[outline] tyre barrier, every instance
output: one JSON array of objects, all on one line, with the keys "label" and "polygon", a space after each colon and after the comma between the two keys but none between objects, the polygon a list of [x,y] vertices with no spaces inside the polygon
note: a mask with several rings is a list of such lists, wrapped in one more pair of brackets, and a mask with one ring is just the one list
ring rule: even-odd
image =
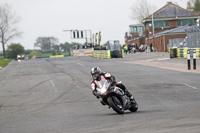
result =
[{"label": "tyre barrier", "polygon": [[190,50],[190,57],[193,57],[193,50],[195,49],[196,51],[196,59],[200,59],[200,48],[175,48],[176,49],[171,48],[169,50],[171,59],[172,58],[177,58],[175,57],[180,58],[187,58],[187,51]]}]

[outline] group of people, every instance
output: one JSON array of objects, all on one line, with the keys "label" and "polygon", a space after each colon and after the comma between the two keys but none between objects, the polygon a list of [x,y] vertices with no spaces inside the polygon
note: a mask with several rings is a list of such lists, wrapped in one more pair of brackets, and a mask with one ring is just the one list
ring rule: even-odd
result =
[{"label": "group of people", "polygon": [[93,48],[95,46],[93,45],[88,43],[85,45],[77,45],[73,46],[73,49],[82,49]]},{"label": "group of people", "polygon": [[[134,43],[131,45],[128,44],[124,45],[123,46],[124,51],[127,55],[128,51],[130,55],[131,52],[132,54],[138,52],[145,52],[143,51],[147,52],[148,50],[148,48],[147,44],[141,45],[138,47],[138,45]],[[154,51],[153,44],[151,43],[149,47],[149,51],[152,52]]]}]

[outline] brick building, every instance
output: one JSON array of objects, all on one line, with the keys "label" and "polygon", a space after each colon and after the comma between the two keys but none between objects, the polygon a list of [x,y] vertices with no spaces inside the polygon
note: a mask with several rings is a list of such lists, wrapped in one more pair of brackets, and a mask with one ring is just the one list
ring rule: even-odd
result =
[{"label": "brick building", "polygon": [[[182,8],[172,3],[169,3],[163,7],[152,14],[143,20],[142,22],[145,28],[144,32],[142,37],[137,37],[133,38],[125,37],[125,40],[127,44],[135,43],[136,42],[140,45],[145,43],[149,46],[152,43],[154,47],[157,51],[162,52],[167,51],[167,44],[169,43],[169,39],[180,38],[185,38],[186,34],[184,30],[182,30],[180,34],[179,29],[181,27],[187,25],[197,25],[197,21],[199,17],[199,15],[195,13]],[[178,32],[166,32],[176,28],[178,28],[178,29],[175,30]]]}]

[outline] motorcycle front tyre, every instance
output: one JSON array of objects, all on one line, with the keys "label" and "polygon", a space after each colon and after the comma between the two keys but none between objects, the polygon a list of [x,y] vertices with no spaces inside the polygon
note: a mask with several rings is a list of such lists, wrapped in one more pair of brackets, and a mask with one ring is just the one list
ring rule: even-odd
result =
[{"label": "motorcycle front tyre", "polygon": [[[113,101],[115,97],[116,98],[119,99],[117,97],[113,96],[112,96],[107,99],[107,100],[110,107],[113,107],[111,108],[119,114],[124,114],[124,109],[122,108],[124,107],[120,108],[115,104],[115,101]],[[122,104],[120,101],[121,105],[122,106]]]}]

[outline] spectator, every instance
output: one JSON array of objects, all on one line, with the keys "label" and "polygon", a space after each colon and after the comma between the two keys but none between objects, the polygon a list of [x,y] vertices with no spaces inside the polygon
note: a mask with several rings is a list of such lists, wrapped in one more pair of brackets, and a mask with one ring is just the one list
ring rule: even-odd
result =
[{"label": "spectator", "polygon": [[150,45],[150,52],[153,52],[152,47],[152,42]]},{"label": "spectator", "polygon": [[125,45],[124,48],[124,50],[127,56],[128,46],[129,45]]}]

